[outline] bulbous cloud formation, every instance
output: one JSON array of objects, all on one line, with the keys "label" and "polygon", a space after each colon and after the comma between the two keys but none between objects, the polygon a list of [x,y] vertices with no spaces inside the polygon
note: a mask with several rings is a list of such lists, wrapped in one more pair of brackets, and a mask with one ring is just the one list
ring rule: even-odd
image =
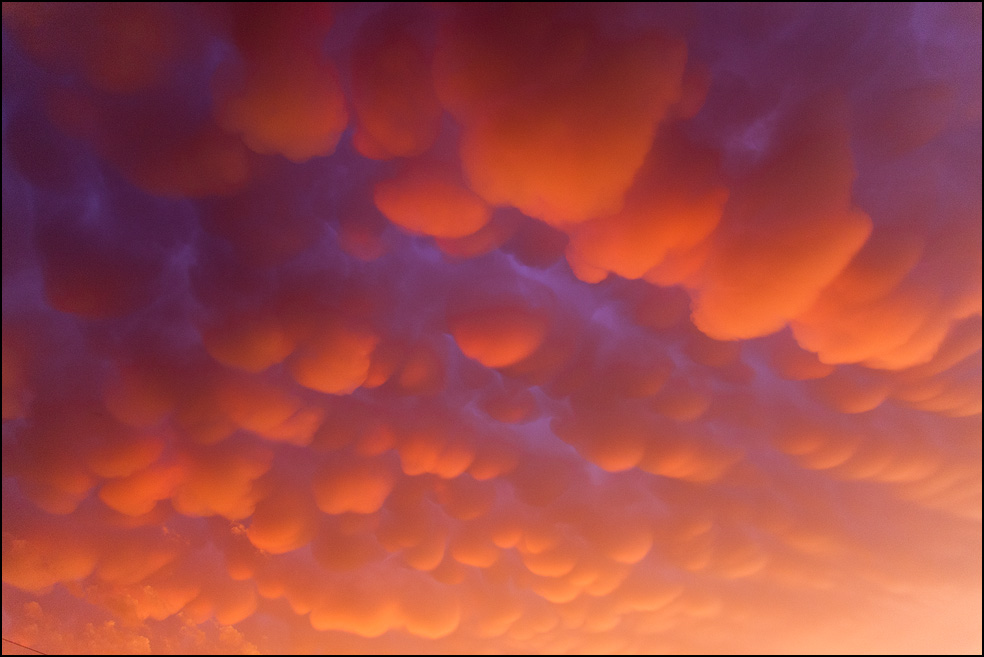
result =
[{"label": "bulbous cloud formation", "polygon": [[979,4],[602,4],[4,3],[3,12],[3,638],[48,653],[629,653],[981,652],[981,10]]}]

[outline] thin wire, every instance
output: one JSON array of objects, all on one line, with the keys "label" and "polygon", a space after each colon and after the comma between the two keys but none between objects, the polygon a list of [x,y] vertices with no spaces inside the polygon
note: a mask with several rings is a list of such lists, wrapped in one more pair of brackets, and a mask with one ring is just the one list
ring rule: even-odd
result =
[{"label": "thin wire", "polygon": [[12,644],[31,651],[38,654],[45,655],[47,654],[12,640],[6,638],[2,638],[2,641]]}]

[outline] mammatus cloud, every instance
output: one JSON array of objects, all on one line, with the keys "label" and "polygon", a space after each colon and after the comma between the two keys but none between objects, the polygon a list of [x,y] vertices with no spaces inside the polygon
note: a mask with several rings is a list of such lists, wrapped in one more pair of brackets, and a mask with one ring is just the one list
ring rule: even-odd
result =
[{"label": "mammatus cloud", "polygon": [[267,653],[522,652],[977,652],[981,649],[981,20],[980,5],[709,5],[3,4],[3,637],[45,652]]}]

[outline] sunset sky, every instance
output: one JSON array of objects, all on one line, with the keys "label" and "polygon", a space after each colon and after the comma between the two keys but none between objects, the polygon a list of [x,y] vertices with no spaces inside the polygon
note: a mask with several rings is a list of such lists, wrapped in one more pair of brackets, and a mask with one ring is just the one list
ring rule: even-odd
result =
[{"label": "sunset sky", "polygon": [[982,650],[982,4],[791,4],[3,3],[2,381],[3,385],[3,654],[62,653],[978,653]]}]

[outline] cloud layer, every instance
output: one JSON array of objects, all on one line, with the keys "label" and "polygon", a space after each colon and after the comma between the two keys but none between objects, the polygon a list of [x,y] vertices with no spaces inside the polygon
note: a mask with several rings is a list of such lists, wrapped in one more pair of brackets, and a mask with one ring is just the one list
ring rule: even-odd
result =
[{"label": "cloud layer", "polygon": [[488,652],[981,652],[981,18],[980,5],[701,5],[53,4],[5,3],[3,24],[3,636],[45,652],[297,653]]}]

